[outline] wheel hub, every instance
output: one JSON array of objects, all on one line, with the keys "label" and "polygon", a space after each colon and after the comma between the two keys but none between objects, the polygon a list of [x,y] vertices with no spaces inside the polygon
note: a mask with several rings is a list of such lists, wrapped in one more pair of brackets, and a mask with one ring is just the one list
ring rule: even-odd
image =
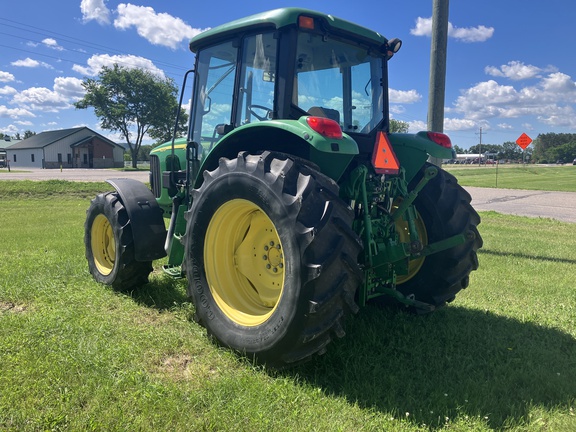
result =
[{"label": "wheel hub", "polygon": [[97,269],[102,275],[107,276],[111,273],[114,267],[116,252],[116,245],[113,232],[112,227],[108,219],[103,214],[99,214],[95,218],[92,224],[91,231],[91,246],[94,259],[94,263]]},{"label": "wheel hub", "polygon": [[248,326],[258,325],[269,319],[280,299],[284,285],[285,269],[282,245],[274,224],[262,209],[250,201],[238,199],[225,202],[214,214],[207,229],[204,252],[204,260],[207,279],[213,296],[220,309],[232,320],[241,325]]}]

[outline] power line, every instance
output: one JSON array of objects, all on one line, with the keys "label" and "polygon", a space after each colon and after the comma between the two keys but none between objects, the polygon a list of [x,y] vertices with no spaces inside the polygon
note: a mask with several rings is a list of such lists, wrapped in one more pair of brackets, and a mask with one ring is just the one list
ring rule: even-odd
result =
[{"label": "power line", "polygon": [[[21,31],[48,37],[56,36],[62,41],[80,46],[91,50],[91,54],[78,49],[69,49],[59,45],[64,50],[68,52],[74,52],[87,57],[91,55],[106,54],[114,53],[121,55],[136,55],[103,45],[97,44],[77,38],[26,24],[4,18],[0,18],[0,22],[5,21],[16,24],[14,25],[3,23],[3,28],[9,27]],[[53,56],[12,46],[1,44],[0,46],[11,49],[61,61],[76,63],[78,62],[59,56]],[[183,72],[189,68],[182,65],[177,65],[156,59],[146,57],[142,57],[161,67],[175,70]],[[44,44],[43,41],[11,33],[0,32],[0,34],[24,40],[38,44]],[[166,71],[169,75],[182,77],[183,73],[170,72]],[[118,61],[119,64],[124,64],[130,66],[129,62]],[[99,53],[98,50],[104,50],[104,53]]]}]

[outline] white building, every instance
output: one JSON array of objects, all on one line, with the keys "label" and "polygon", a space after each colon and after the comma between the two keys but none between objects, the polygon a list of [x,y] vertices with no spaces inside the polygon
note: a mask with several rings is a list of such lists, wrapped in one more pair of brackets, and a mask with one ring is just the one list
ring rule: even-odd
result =
[{"label": "white building", "polygon": [[21,141],[7,148],[7,154],[11,168],[103,168],[124,167],[123,157],[125,148],[86,127],[68,129],[43,132]]}]

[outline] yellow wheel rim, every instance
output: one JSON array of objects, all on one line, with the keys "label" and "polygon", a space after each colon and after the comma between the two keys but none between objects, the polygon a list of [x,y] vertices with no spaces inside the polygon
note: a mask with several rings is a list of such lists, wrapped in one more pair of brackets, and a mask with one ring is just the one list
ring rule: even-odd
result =
[{"label": "yellow wheel rim", "polygon": [[273,223],[260,207],[249,201],[241,199],[236,199],[227,202],[216,211],[211,220],[206,233],[204,252],[205,271],[210,290],[217,305],[228,318],[240,325],[247,326],[254,326],[264,323],[273,313],[282,294],[285,276],[285,270],[283,250],[278,233]]},{"label": "yellow wheel rim", "polygon": [[[419,258],[410,260],[408,267],[408,274],[404,275],[398,275],[395,282],[399,285],[408,281],[418,273],[425,261],[425,257],[421,257]],[[402,218],[396,221],[395,225],[399,236],[399,241],[402,243],[410,243],[410,232],[408,223]],[[427,230],[420,214],[416,211],[415,227],[417,231],[418,237],[423,247],[427,246],[428,244]],[[399,205],[394,205],[395,210]]]},{"label": "yellow wheel rim", "polygon": [[92,224],[91,231],[91,247],[95,266],[100,273],[105,276],[109,275],[112,271],[114,266],[116,253],[116,245],[113,231],[110,222],[103,214],[97,215]]}]

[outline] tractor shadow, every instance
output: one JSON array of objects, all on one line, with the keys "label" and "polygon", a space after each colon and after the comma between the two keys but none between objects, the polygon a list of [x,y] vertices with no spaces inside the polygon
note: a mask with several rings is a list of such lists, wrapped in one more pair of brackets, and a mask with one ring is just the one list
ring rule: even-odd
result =
[{"label": "tractor shadow", "polygon": [[492,428],[498,429],[526,424],[531,407],[538,406],[566,410],[576,397],[576,339],[560,331],[482,311],[450,306],[428,316],[411,315],[397,309],[368,306],[353,318],[348,320],[346,338],[330,345],[327,354],[313,361],[283,373],[298,379],[365,408],[380,411],[419,425],[425,424],[434,429],[445,427],[447,419],[468,417],[480,419]]},{"label": "tractor shadow", "polygon": [[143,306],[156,309],[160,311],[172,310],[190,302],[186,292],[186,279],[175,279],[169,276],[162,274],[153,274],[150,278],[149,283],[127,294],[129,294],[133,301]]}]

